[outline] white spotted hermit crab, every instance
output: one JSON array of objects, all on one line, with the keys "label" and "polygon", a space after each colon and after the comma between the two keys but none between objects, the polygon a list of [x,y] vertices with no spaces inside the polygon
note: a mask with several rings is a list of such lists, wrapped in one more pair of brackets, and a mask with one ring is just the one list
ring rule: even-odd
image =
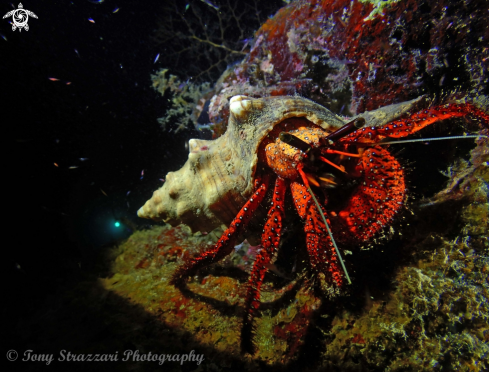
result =
[{"label": "white spotted hermit crab", "polygon": [[[184,286],[187,278],[197,273],[199,269],[216,262],[230,254],[260,205],[268,202],[268,212],[261,237],[262,248],[256,257],[248,283],[244,307],[245,311],[241,335],[241,347],[244,352],[253,353],[253,321],[260,306],[260,289],[272,258],[276,255],[284,226],[286,198],[291,198],[297,214],[303,219],[310,270],[329,293],[336,293],[351,280],[341,258],[341,243],[355,244],[368,241],[390,224],[396,214],[403,206],[406,194],[405,176],[403,168],[387,148],[396,139],[409,136],[436,122],[456,117],[465,117],[477,122],[485,131],[489,126],[489,115],[470,104],[450,104],[428,107],[427,100],[422,98],[368,112],[346,121],[316,103],[300,97],[272,97],[256,99],[236,95],[230,101],[230,117],[226,133],[218,139],[209,141],[193,139],[189,141],[190,151],[188,162],[179,171],[167,173],[166,182],[137,213],[141,217],[164,221],[173,225],[185,223],[195,230],[207,231],[224,223],[229,226],[213,248],[189,260],[175,271],[171,283],[178,287]],[[327,192],[328,188],[338,188],[347,182],[355,185],[348,198],[330,209],[327,196],[322,203],[316,195]]]}]

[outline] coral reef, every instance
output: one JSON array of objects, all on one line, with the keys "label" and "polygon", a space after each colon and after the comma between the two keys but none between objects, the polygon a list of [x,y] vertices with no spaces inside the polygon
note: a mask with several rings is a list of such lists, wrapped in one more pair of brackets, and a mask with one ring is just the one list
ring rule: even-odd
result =
[{"label": "coral reef", "polygon": [[169,131],[174,130],[174,133],[186,128],[192,123],[196,123],[203,109],[206,99],[205,94],[211,92],[209,83],[195,84],[189,81],[183,82],[176,76],[171,74],[167,79],[166,74],[169,69],[163,69],[151,76],[153,88],[159,92],[163,97],[167,91],[171,94],[171,107],[167,109],[164,116],[158,119],[159,123],[165,131],[169,123],[173,124]]},{"label": "coral reef", "polygon": [[[300,94],[315,101],[337,114],[354,115],[394,103],[406,101],[425,94],[442,96],[456,92],[475,101],[482,94],[487,94],[489,59],[489,34],[486,25],[489,21],[489,4],[485,1],[439,1],[435,0],[417,1],[355,1],[300,0],[291,2],[266,21],[256,32],[253,41],[248,41],[252,47],[240,62],[229,66],[213,86],[212,92],[201,96],[202,102],[197,105],[203,108],[216,137],[224,134],[229,114],[229,99],[236,95],[245,95],[256,98],[269,96]],[[220,39],[215,45],[227,44]],[[194,52],[199,49],[187,48]]]},{"label": "coral reef", "polygon": [[488,3],[484,1],[415,1],[329,1],[323,0],[303,1],[299,0],[291,3],[278,11],[274,17],[267,20],[256,33],[252,49],[242,62],[228,69],[214,87],[215,95],[210,99],[209,116],[217,134],[221,134],[227,122],[229,98],[235,95],[243,94],[253,97],[300,94],[321,104],[337,114],[353,115],[387,105],[412,99],[423,94],[444,95],[456,91],[474,100],[481,94],[487,94],[489,60]]}]

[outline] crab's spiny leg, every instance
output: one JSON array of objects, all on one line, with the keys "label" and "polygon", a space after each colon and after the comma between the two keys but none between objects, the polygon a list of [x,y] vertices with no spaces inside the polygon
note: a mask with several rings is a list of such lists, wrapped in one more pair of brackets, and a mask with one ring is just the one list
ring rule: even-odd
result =
[{"label": "crab's spiny leg", "polygon": [[[290,186],[291,190],[292,198],[297,211],[300,217],[305,221],[308,211],[308,207],[311,203],[311,196],[307,191],[307,187],[304,186],[297,182],[292,182]],[[318,254],[317,249],[320,245],[316,243],[316,249],[313,248],[312,244],[309,243],[310,238],[308,235],[307,240],[307,246],[309,257],[311,264],[312,268],[318,272],[321,271],[321,263]]]},{"label": "crab's spiny leg", "polygon": [[[340,252],[338,247],[333,237],[329,224],[326,219],[325,214],[318,202],[315,196],[310,187],[309,186],[308,190],[316,206],[320,216],[326,228],[331,242],[334,247],[340,263],[342,267],[349,285],[351,281]],[[341,284],[341,277],[337,271],[333,269],[332,274],[339,287]]]},{"label": "crab's spiny leg", "polygon": [[249,222],[254,213],[262,201],[267,192],[269,181],[269,176],[265,175],[261,184],[256,190],[252,196],[245,204],[227,229],[220,238],[215,246],[211,249],[204,252],[199,256],[191,259],[177,269],[172,278],[171,283],[176,286],[182,285],[186,278],[195,274],[201,268],[220,260],[232,252],[234,246],[237,238]]},{"label": "crab's spiny leg", "polygon": [[321,212],[324,216],[324,211],[319,212],[317,205],[313,201],[313,196],[308,190],[309,188],[297,182],[291,183],[291,190],[294,204],[300,217],[306,220],[304,230],[306,233],[306,244],[312,268],[319,274],[330,274],[324,278],[332,278],[336,286],[341,287],[343,280],[340,268],[338,264],[337,251],[331,237],[328,233],[325,224],[321,217]]},{"label": "crab's spiny leg", "polygon": [[403,205],[405,193],[404,173],[400,164],[387,150],[379,146],[375,146],[366,150],[356,166],[356,172],[363,174],[363,182],[356,189],[350,199],[346,208],[338,213],[340,217],[346,224],[346,228],[342,233],[352,235],[362,242],[369,239],[382,229],[394,216]]},{"label": "crab's spiny leg", "polygon": [[[344,272],[348,282],[348,284],[351,284],[351,281],[345,266],[338,247],[337,246],[328,223],[325,217],[324,210],[323,212],[322,208],[315,197],[307,181],[307,177],[303,171],[303,167],[302,163],[298,163],[297,169],[303,181],[308,192],[314,203],[327,231],[330,241],[334,248]],[[337,280],[337,281],[338,285],[342,284]]]},{"label": "crab's spiny leg", "polygon": [[284,179],[277,177],[273,194],[273,199],[264,228],[261,241],[262,243],[262,248],[256,257],[248,283],[247,292],[245,302],[245,313],[243,323],[241,338],[241,347],[242,351],[252,354],[254,353],[254,347],[252,342],[253,326],[253,320],[260,304],[260,289],[270,260],[277,251],[280,240],[280,234],[282,226],[282,221],[284,217],[284,196],[286,187]]},{"label": "crab's spiny leg", "polygon": [[459,117],[468,116],[478,121],[486,126],[489,124],[489,115],[478,109],[474,106],[469,104],[447,104],[449,105],[436,106],[411,115],[411,116],[394,121],[385,126],[375,127],[366,127],[359,129],[352,133],[340,139],[341,142],[348,142],[357,141],[360,143],[376,143],[385,138],[401,138],[412,134],[435,122],[455,117]]}]

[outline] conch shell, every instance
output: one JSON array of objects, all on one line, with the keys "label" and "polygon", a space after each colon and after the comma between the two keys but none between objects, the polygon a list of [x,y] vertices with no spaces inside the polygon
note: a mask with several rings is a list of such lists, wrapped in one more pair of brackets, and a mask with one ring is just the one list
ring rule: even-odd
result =
[{"label": "conch shell", "polygon": [[[184,223],[194,231],[209,231],[223,224],[227,225],[233,220],[252,193],[254,177],[258,162],[258,148],[260,143],[276,125],[290,117],[303,117],[330,132],[340,128],[347,122],[313,101],[297,96],[280,96],[255,99],[244,96],[235,96],[230,99],[230,116],[225,134],[214,140],[190,139],[189,144],[189,157],[182,169],[167,174],[165,184],[159,189],[154,191],[153,195],[138,212],[138,216],[168,223],[174,226]],[[388,106],[362,115],[370,126],[384,125],[416,105],[421,99],[417,99],[406,103]]]}]

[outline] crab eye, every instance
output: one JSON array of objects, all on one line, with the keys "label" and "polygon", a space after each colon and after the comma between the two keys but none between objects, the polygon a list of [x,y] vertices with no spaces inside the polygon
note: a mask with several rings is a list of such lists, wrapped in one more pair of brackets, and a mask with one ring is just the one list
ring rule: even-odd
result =
[{"label": "crab eye", "polygon": [[366,122],[364,118],[360,117],[358,117],[343,126],[326,137],[323,141],[323,142],[330,141],[334,141],[344,137],[358,129],[363,127],[364,126]]},{"label": "crab eye", "polygon": [[279,137],[281,141],[290,145],[302,151],[307,153],[311,150],[311,146],[306,142],[299,138],[289,133],[285,132],[280,132]]}]

